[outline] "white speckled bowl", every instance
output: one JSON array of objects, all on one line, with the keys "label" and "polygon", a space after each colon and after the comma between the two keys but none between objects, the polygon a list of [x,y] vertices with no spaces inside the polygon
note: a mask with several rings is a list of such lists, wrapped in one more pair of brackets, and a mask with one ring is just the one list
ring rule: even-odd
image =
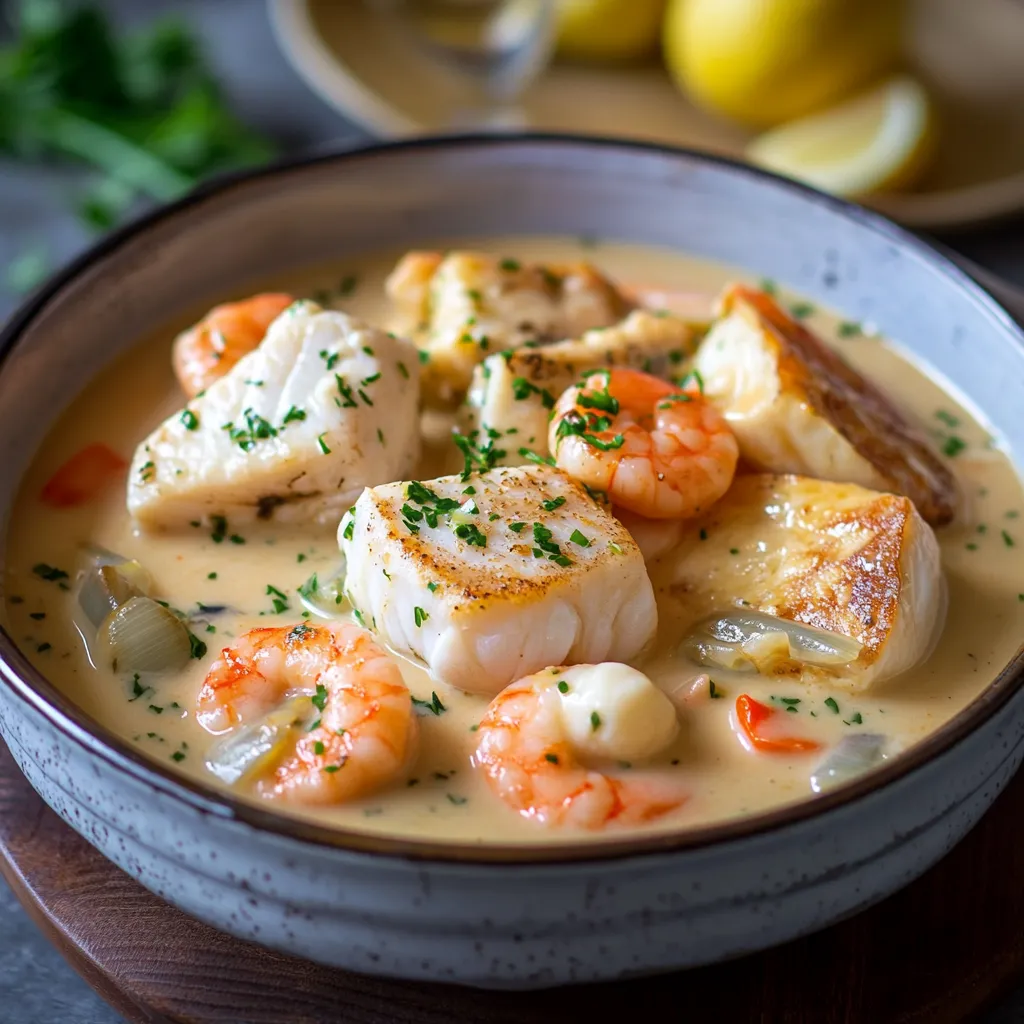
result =
[{"label": "white speckled bowl", "polygon": [[[708,962],[748,952],[818,929],[883,897],[921,873],[965,834],[1009,779],[1024,755],[1024,701],[1021,654],[963,713],[883,770],[832,794],[734,823],[645,840],[613,839],[582,849],[566,845],[524,850],[387,840],[296,823],[176,777],[166,766],[147,760],[86,716],[35,671],[5,633],[0,639],[0,731],[32,785],[67,822],[145,886],[210,924],[276,948],[358,971],[497,987],[532,987],[618,977]],[[188,305],[217,298],[256,277],[361,250],[461,234],[562,233],[668,245],[750,268],[858,319],[870,319],[952,381],[1018,454],[1024,450],[1024,350],[1020,329],[984,291],[940,254],[875,215],[742,166],[687,152],[607,141],[553,137],[420,140],[316,158],[219,182],[114,234],[50,282],[8,325],[0,340],[0,477],[6,501],[53,418],[87,379],[143,333]]]}]

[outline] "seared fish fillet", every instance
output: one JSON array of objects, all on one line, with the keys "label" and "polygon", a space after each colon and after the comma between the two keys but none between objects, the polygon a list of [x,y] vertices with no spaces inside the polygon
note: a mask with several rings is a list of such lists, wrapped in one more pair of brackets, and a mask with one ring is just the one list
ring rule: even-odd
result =
[{"label": "seared fish fillet", "polygon": [[694,354],[697,334],[691,325],[676,316],[661,316],[645,311],[635,311],[619,324],[586,332],[580,339],[557,342],[540,348],[521,348],[491,356],[475,368],[468,401],[474,426],[496,430],[504,437],[505,464],[514,465],[526,462],[517,452],[523,446],[544,457],[549,453],[547,439],[549,414],[561,392],[579,381],[581,374],[589,370],[614,366],[634,367],[667,379],[680,372],[683,361]]},{"label": "seared fish fillet", "polygon": [[434,677],[467,691],[493,695],[514,681],[549,666],[629,660],[641,651],[656,631],[657,617],[653,591],[641,554],[625,529],[575,482],[555,467],[497,468],[467,480],[455,475],[421,483],[392,483],[365,490],[339,528],[339,544],[347,559],[346,592],[363,620],[397,651],[421,659]]},{"label": "seared fish fillet", "polygon": [[785,672],[808,681],[825,680],[859,690],[906,671],[928,654],[945,618],[946,594],[939,549],[933,532],[907,497],[871,491],[854,484],[834,483],[799,476],[758,474],[737,477],[730,491],[699,521],[695,521],[657,578],[675,600],[680,611],[680,635],[702,618],[742,610],[754,610],[852,637],[864,647],[851,667],[784,667]]},{"label": "seared fish fillet", "polygon": [[600,272],[586,263],[564,266],[541,266],[474,252],[410,252],[399,262],[385,285],[398,313],[396,332],[412,338],[430,358],[423,367],[422,380],[425,397],[436,404],[453,404],[461,400],[470,383],[473,368],[489,354],[531,343],[540,344],[579,335],[592,328],[606,326],[623,318],[632,306]]},{"label": "seared fish fillet", "polygon": [[723,296],[721,316],[702,343],[694,361],[708,396],[724,413],[739,443],[743,459],[753,468],[783,473],[800,473],[828,480],[847,481],[908,496],[928,523],[940,525],[953,519],[957,492],[953,476],[918,430],[911,426],[885,396],[805,328],[784,313],[768,295],[742,286],[731,286]]},{"label": "seared fish fillet", "polygon": [[144,527],[176,528],[209,515],[226,516],[233,522],[273,516],[286,521],[334,524],[366,486],[407,475],[419,453],[417,354],[414,346],[346,315],[307,302],[291,305],[272,323],[263,342],[181,411],[170,417],[137,448],[128,478],[128,509]]}]

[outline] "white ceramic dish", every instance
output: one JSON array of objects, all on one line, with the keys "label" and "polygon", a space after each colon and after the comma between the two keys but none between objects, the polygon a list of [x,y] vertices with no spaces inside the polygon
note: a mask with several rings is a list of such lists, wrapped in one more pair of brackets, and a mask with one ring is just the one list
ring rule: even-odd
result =
[{"label": "white ceramic dish", "polygon": [[[238,936],[331,964],[377,974],[500,987],[530,987],[611,978],[715,961],[767,946],[822,927],[879,899],[920,874],[963,836],[1004,786],[1024,756],[1024,657],[1019,653],[975,702],[922,743],[875,774],[821,798],[735,822],[666,836],[523,849],[388,840],[292,821],[189,782],[145,759],[85,715],[40,676],[6,635],[0,638],[0,731],[35,789],[80,833],[143,884],[199,918]],[[943,256],[877,216],[740,165],[682,151],[580,138],[522,136],[418,141],[312,158],[220,181],[113,234],[46,285],[11,321],[0,340],[0,485],[7,502],[48,425],[89,377],[148,330],[188,306],[215,299],[255,278],[359,251],[460,234],[585,234],[685,249],[707,258],[745,266],[852,317],[870,319],[949,380],[1017,454],[1024,451],[1024,348],[1020,329],[987,293]]]},{"label": "white ceramic dish", "polygon": [[[1024,7],[1015,0],[911,0],[908,39],[908,61],[936,98],[942,130],[934,166],[915,191],[877,196],[870,201],[880,211],[907,226],[935,231],[968,228],[1024,210],[1024,62],[1020,58],[1020,41],[1024,36]],[[448,130],[453,95],[442,78],[426,66],[413,66],[359,3],[346,0],[267,0],[271,21],[282,48],[298,74],[327,103],[380,138],[404,138]],[[740,158],[750,135],[740,127],[699,110],[682,95],[656,60],[645,66],[607,69],[561,64],[552,65],[524,96],[521,127],[544,131],[572,131],[696,148]]]}]

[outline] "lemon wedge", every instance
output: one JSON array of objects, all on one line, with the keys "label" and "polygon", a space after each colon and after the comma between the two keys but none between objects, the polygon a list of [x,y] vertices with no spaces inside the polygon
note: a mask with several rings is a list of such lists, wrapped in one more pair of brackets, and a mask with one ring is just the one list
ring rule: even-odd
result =
[{"label": "lemon wedge", "polygon": [[906,0],[670,0],[665,16],[662,39],[666,65],[676,82],[694,102],[710,111],[763,130],[821,111],[850,97],[896,69],[905,25]]},{"label": "lemon wedge", "polygon": [[829,110],[791,122],[757,137],[747,148],[746,155],[751,162],[837,195],[852,197],[905,188],[915,183],[928,165],[935,136],[935,118],[932,103],[921,84],[909,76],[898,76]]}]

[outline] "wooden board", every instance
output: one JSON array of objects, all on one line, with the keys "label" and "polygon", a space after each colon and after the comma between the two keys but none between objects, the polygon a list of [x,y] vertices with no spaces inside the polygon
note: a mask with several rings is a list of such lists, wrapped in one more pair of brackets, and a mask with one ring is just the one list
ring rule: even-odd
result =
[{"label": "wooden board", "polygon": [[628,1020],[652,1000],[678,1008],[688,1021],[771,1024],[962,1024],[999,997],[1024,975],[1024,836],[1019,811],[1024,801],[1024,773],[1018,777],[966,840],[921,880],[878,906],[831,929],[768,952],[713,967],[642,980],[534,993],[495,993],[441,985],[385,981],[316,966],[235,940],[191,919],[148,892],[106,860],[52,813],[29,787],[0,742],[0,870],[41,928],[85,979],[131,1021],[152,1024],[510,1024],[568,1024],[575,1021]]}]

